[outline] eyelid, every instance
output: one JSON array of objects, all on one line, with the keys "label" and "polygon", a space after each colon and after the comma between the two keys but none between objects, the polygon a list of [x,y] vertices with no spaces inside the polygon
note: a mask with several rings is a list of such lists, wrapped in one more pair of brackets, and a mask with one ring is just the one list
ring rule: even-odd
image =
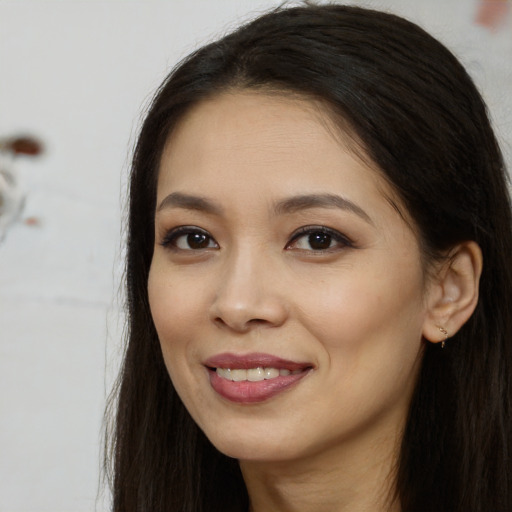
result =
[{"label": "eyelid", "polygon": [[[311,225],[309,226],[305,226],[300,228],[293,233],[285,248],[288,249],[295,242],[302,237],[316,233],[323,233],[329,235],[343,247],[349,247],[353,248],[355,245],[351,239],[339,231],[329,227],[320,225]],[[314,250],[312,248],[310,252],[322,253],[335,250],[340,248],[331,248],[323,250]]]},{"label": "eyelid", "polygon": [[190,252],[198,252],[202,250],[212,249],[210,246],[202,249],[181,249],[175,246],[174,243],[179,237],[191,234],[200,234],[205,236],[215,243],[215,248],[219,248],[218,244],[209,232],[197,226],[191,225],[181,225],[166,231],[160,242],[160,245],[165,248],[177,251]]}]

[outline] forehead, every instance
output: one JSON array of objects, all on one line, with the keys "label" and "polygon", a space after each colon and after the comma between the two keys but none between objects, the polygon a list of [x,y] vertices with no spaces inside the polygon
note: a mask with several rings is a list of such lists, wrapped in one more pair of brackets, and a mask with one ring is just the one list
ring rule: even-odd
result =
[{"label": "forehead", "polygon": [[175,191],[197,193],[201,195],[218,192],[229,198],[229,193],[241,195],[245,189],[260,192],[267,200],[270,196],[298,193],[325,193],[334,188],[343,195],[348,192],[365,203],[377,197],[387,205],[399,203],[392,188],[379,169],[363,151],[361,145],[353,134],[340,128],[323,104],[291,94],[238,90],[222,93],[196,104],[183,117],[169,136],[162,155],[158,183],[158,198]]}]

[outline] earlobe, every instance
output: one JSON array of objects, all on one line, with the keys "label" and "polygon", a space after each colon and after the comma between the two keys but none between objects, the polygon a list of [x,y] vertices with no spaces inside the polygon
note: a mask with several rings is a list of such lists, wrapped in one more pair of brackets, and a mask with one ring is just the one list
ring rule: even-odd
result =
[{"label": "earlobe", "polygon": [[483,262],[481,250],[477,243],[473,241],[468,241],[455,246],[450,252],[446,260],[440,267],[436,277],[432,281],[427,301],[428,313],[423,328],[423,336],[429,341],[434,343],[445,342],[447,338],[452,337],[464,324],[470,317],[474,311],[478,301],[479,283]]}]

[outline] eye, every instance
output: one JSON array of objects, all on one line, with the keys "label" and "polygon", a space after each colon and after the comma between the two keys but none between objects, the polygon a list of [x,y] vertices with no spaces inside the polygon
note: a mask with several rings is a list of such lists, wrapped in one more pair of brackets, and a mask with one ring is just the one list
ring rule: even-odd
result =
[{"label": "eye", "polygon": [[212,238],[208,232],[200,228],[192,226],[180,226],[169,231],[160,244],[164,247],[182,251],[196,251],[210,249],[218,249],[219,247],[216,241]]},{"label": "eye", "polygon": [[307,226],[300,229],[294,233],[291,240],[286,247],[286,249],[297,249],[302,251],[327,252],[346,247],[354,247],[350,239],[338,231],[322,226]]}]

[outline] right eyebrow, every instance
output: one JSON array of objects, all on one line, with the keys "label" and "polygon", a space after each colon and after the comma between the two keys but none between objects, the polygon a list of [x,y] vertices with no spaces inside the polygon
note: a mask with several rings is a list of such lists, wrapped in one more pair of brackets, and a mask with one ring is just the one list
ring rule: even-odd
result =
[{"label": "right eyebrow", "polygon": [[359,206],[350,200],[335,194],[307,194],[294,196],[283,200],[277,203],[274,208],[276,214],[288,214],[307,209],[322,208],[336,208],[354,213],[373,226],[373,222],[369,215]]},{"label": "right eyebrow", "polygon": [[204,198],[204,197],[192,195],[179,192],[174,192],[165,197],[158,206],[156,210],[158,212],[167,208],[181,208],[189,210],[196,210],[211,214],[220,215],[222,212],[222,208],[208,199]]}]

